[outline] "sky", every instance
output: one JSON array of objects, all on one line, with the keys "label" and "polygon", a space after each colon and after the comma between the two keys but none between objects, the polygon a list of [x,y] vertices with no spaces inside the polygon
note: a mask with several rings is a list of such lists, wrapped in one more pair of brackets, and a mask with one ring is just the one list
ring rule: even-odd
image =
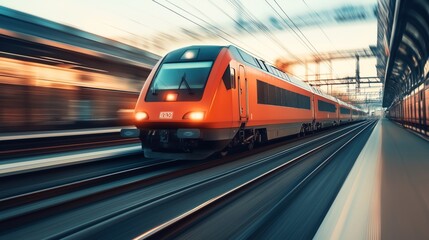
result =
[{"label": "sky", "polygon": [[[350,5],[376,5],[375,0],[328,0],[290,0],[286,1],[266,0],[239,1],[235,0],[155,0],[95,0],[91,1],[83,0],[0,0],[1,5],[25,12],[104,36],[124,41],[143,47],[152,49],[158,53],[163,54],[175,48],[196,42],[210,44],[234,44],[258,55],[262,55],[272,61],[278,57],[289,56],[288,51],[300,56],[308,54],[308,50],[291,30],[286,27],[281,31],[276,29],[270,24],[269,17],[279,19],[278,11],[284,19],[286,14],[296,20],[295,16],[302,16],[306,14],[331,10],[338,7]],[[376,44],[376,20],[339,25],[329,24],[320,26],[302,27],[302,31],[319,52],[333,51],[338,48],[344,49],[365,47]],[[284,46],[280,47],[276,44],[261,31],[249,33],[245,31],[238,32],[236,28],[241,15],[246,17],[246,10],[251,16],[267,26]],[[191,35],[186,36],[186,31],[195,32],[199,35],[206,35],[210,30],[203,31],[210,27],[221,36],[216,38],[195,38]],[[162,37],[179,38],[179,41],[170,42]],[[152,45],[161,45],[158,49]],[[231,33],[228,37],[224,32]]]},{"label": "sky", "polygon": [[[318,53],[333,52],[344,50],[367,48],[371,45],[376,45],[377,21],[374,17],[359,21],[338,22],[333,20],[340,7],[353,6],[373,7],[377,4],[376,0],[245,0],[99,0],[0,0],[1,5],[51,20],[142,48],[163,56],[169,51],[189,45],[204,44],[235,45],[261,58],[273,63],[278,59],[300,61]],[[354,76],[356,62],[351,59],[346,61],[334,61],[330,63],[321,63],[320,68],[321,74],[335,77]],[[361,59],[361,76],[376,76],[375,59]],[[304,69],[301,65],[293,69],[297,77],[303,78]],[[308,74],[315,73],[315,66],[309,65]],[[350,12],[342,12],[344,16],[350,15]]]}]

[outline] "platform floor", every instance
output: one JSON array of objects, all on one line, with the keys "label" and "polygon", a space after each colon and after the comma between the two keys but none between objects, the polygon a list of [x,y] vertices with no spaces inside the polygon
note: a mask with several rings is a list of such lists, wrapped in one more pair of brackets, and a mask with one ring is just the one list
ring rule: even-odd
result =
[{"label": "platform floor", "polygon": [[381,119],[378,123],[361,153],[338,195],[316,234],[314,239],[429,239],[429,141],[418,135],[387,119]]},{"label": "platform floor", "polygon": [[413,133],[388,120],[382,120],[382,129],[381,170],[382,170],[381,187],[381,235],[382,239],[429,239],[429,142]]}]

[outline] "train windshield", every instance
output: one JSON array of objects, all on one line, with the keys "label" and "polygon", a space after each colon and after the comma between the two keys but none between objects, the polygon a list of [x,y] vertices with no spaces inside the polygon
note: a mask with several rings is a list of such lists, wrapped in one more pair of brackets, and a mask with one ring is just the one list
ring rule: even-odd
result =
[{"label": "train windshield", "polygon": [[213,62],[209,61],[202,62],[166,63],[162,65],[151,85],[150,89],[153,93],[159,90],[178,90],[183,89],[191,91],[194,89],[202,89],[204,88],[210,72]]}]

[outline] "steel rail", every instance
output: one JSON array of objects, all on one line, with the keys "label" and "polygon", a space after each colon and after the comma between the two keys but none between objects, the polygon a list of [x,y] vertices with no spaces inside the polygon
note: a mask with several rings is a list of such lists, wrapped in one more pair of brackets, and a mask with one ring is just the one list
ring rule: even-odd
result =
[{"label": "steel rail", "polygon": [[[120,186],[116,186],[111,189],[105,189],[97,192],[93,192],[87,195],[57,202],[52,205],[45,206],[40,209],[36,209],[30,212],[25,212],[18,215],[0,219],[0,223],[4,223],[3,226],[7,226],[16,225],[21,222],[28,222],[24,218],[35,219],[41,216],[45,216],[50,213],[55,212],[53,209],[62,209],[67,204],[76,206],[76,202],[90,202],[96,199],[100,200],[118,193],[124,193],[135,189],[144,185],[152,184],[178,177],[204,169],[213,167],[214,166],[202,167],[200,166],[196,168],[192,167],[188,169],[170,172],[145,179],[137,180]],[[350,128],[362,126],[364,123],[350,126],[309,141],[279,152],[270,156],[223,173],[204,180],[172,191],[161,196],[158,196],[143,203],[130,206],[122,210],[80,225],[63,233],[56,235],[60,237],[69,235],[107,220],[121,216],[132,211],[136,211],[153,203],[158,202],[190,190],[240,172],[268,161],[275,159],[291,152],[307,146],[312,143],[319,141]],[[43,200],[47,197],[58,195],[59,192],[67,193],[73,190],[77,190],[85,186],[92,186],[96,183],[103,182],[103,176],[93,178],[82,181],[49,188],[3,199],[0,200],[0,206],[14,207],[20,204]],[[105,177],[113,179],[123,175],[129,175],[131,170],[126,170],[117,173],[107,174]],[[216,163],[215,166],[221,165]]]},{"label": "steel rail", "polygon": [[184,186],[148,200],[129,206],[116,212],[111,213],[75,227],[50,237],[50,239],[56,239],[68,237],[91,228],[92,229],[106,222],[114,221],[121,218],[139,211],[143,209],[184,193],[198,188],[233,175],[238,174],[253,167],[257,167],[264,163],[284,156],[292,152],[308,146],[313,143],[320,141],[340,132],[342,132],[348,129],[353,128],[353,129],[333,140],[336,140],[354,131],[365,124],[365,122],[356,125],[352,125],[309,141],[271,155],[258,160],[219,174],[195,183]]},{"label": "steel rail", "polygon": [[[188,224],[199,217],[201,217],[205,212],[209,211],[226,200],[240,193],[254,185],[266,180],[266,179],[279,172],[289,167],[305,157],[318,151],[340,139],[352,132],[358,129],[361,125],[358,126],[358,127],[333,139],[294,158],[246,182],[230,190],[209,200],[190,210],[158,226],[153,228],[134,238],[135,240],[146,239],[161,239],[171,237],[170,234],[184,225]],[[326,159],[315,169],[297,185],[292,190],[290,194],[297,189],[307,180],[330,159],[343,148],[343,146],[339,149],[338,149]],[[350,140],[344,145],[346,145],[364,130],[374,123],[370,122]]]}]

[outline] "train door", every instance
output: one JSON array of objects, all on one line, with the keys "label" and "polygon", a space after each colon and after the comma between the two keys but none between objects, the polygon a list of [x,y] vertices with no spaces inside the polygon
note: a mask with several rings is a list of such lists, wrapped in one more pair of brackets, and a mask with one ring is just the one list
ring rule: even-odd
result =
[{"label": "train door", "polygon": [[240,64],[239,68],[238,81],[238,89],[239,103],[239,107],[240,121],[243,122],[247,122],[248,120],[248,112],[249,108],[248,103],[248,84],[246,76],[246,72],[244,66]]}]

